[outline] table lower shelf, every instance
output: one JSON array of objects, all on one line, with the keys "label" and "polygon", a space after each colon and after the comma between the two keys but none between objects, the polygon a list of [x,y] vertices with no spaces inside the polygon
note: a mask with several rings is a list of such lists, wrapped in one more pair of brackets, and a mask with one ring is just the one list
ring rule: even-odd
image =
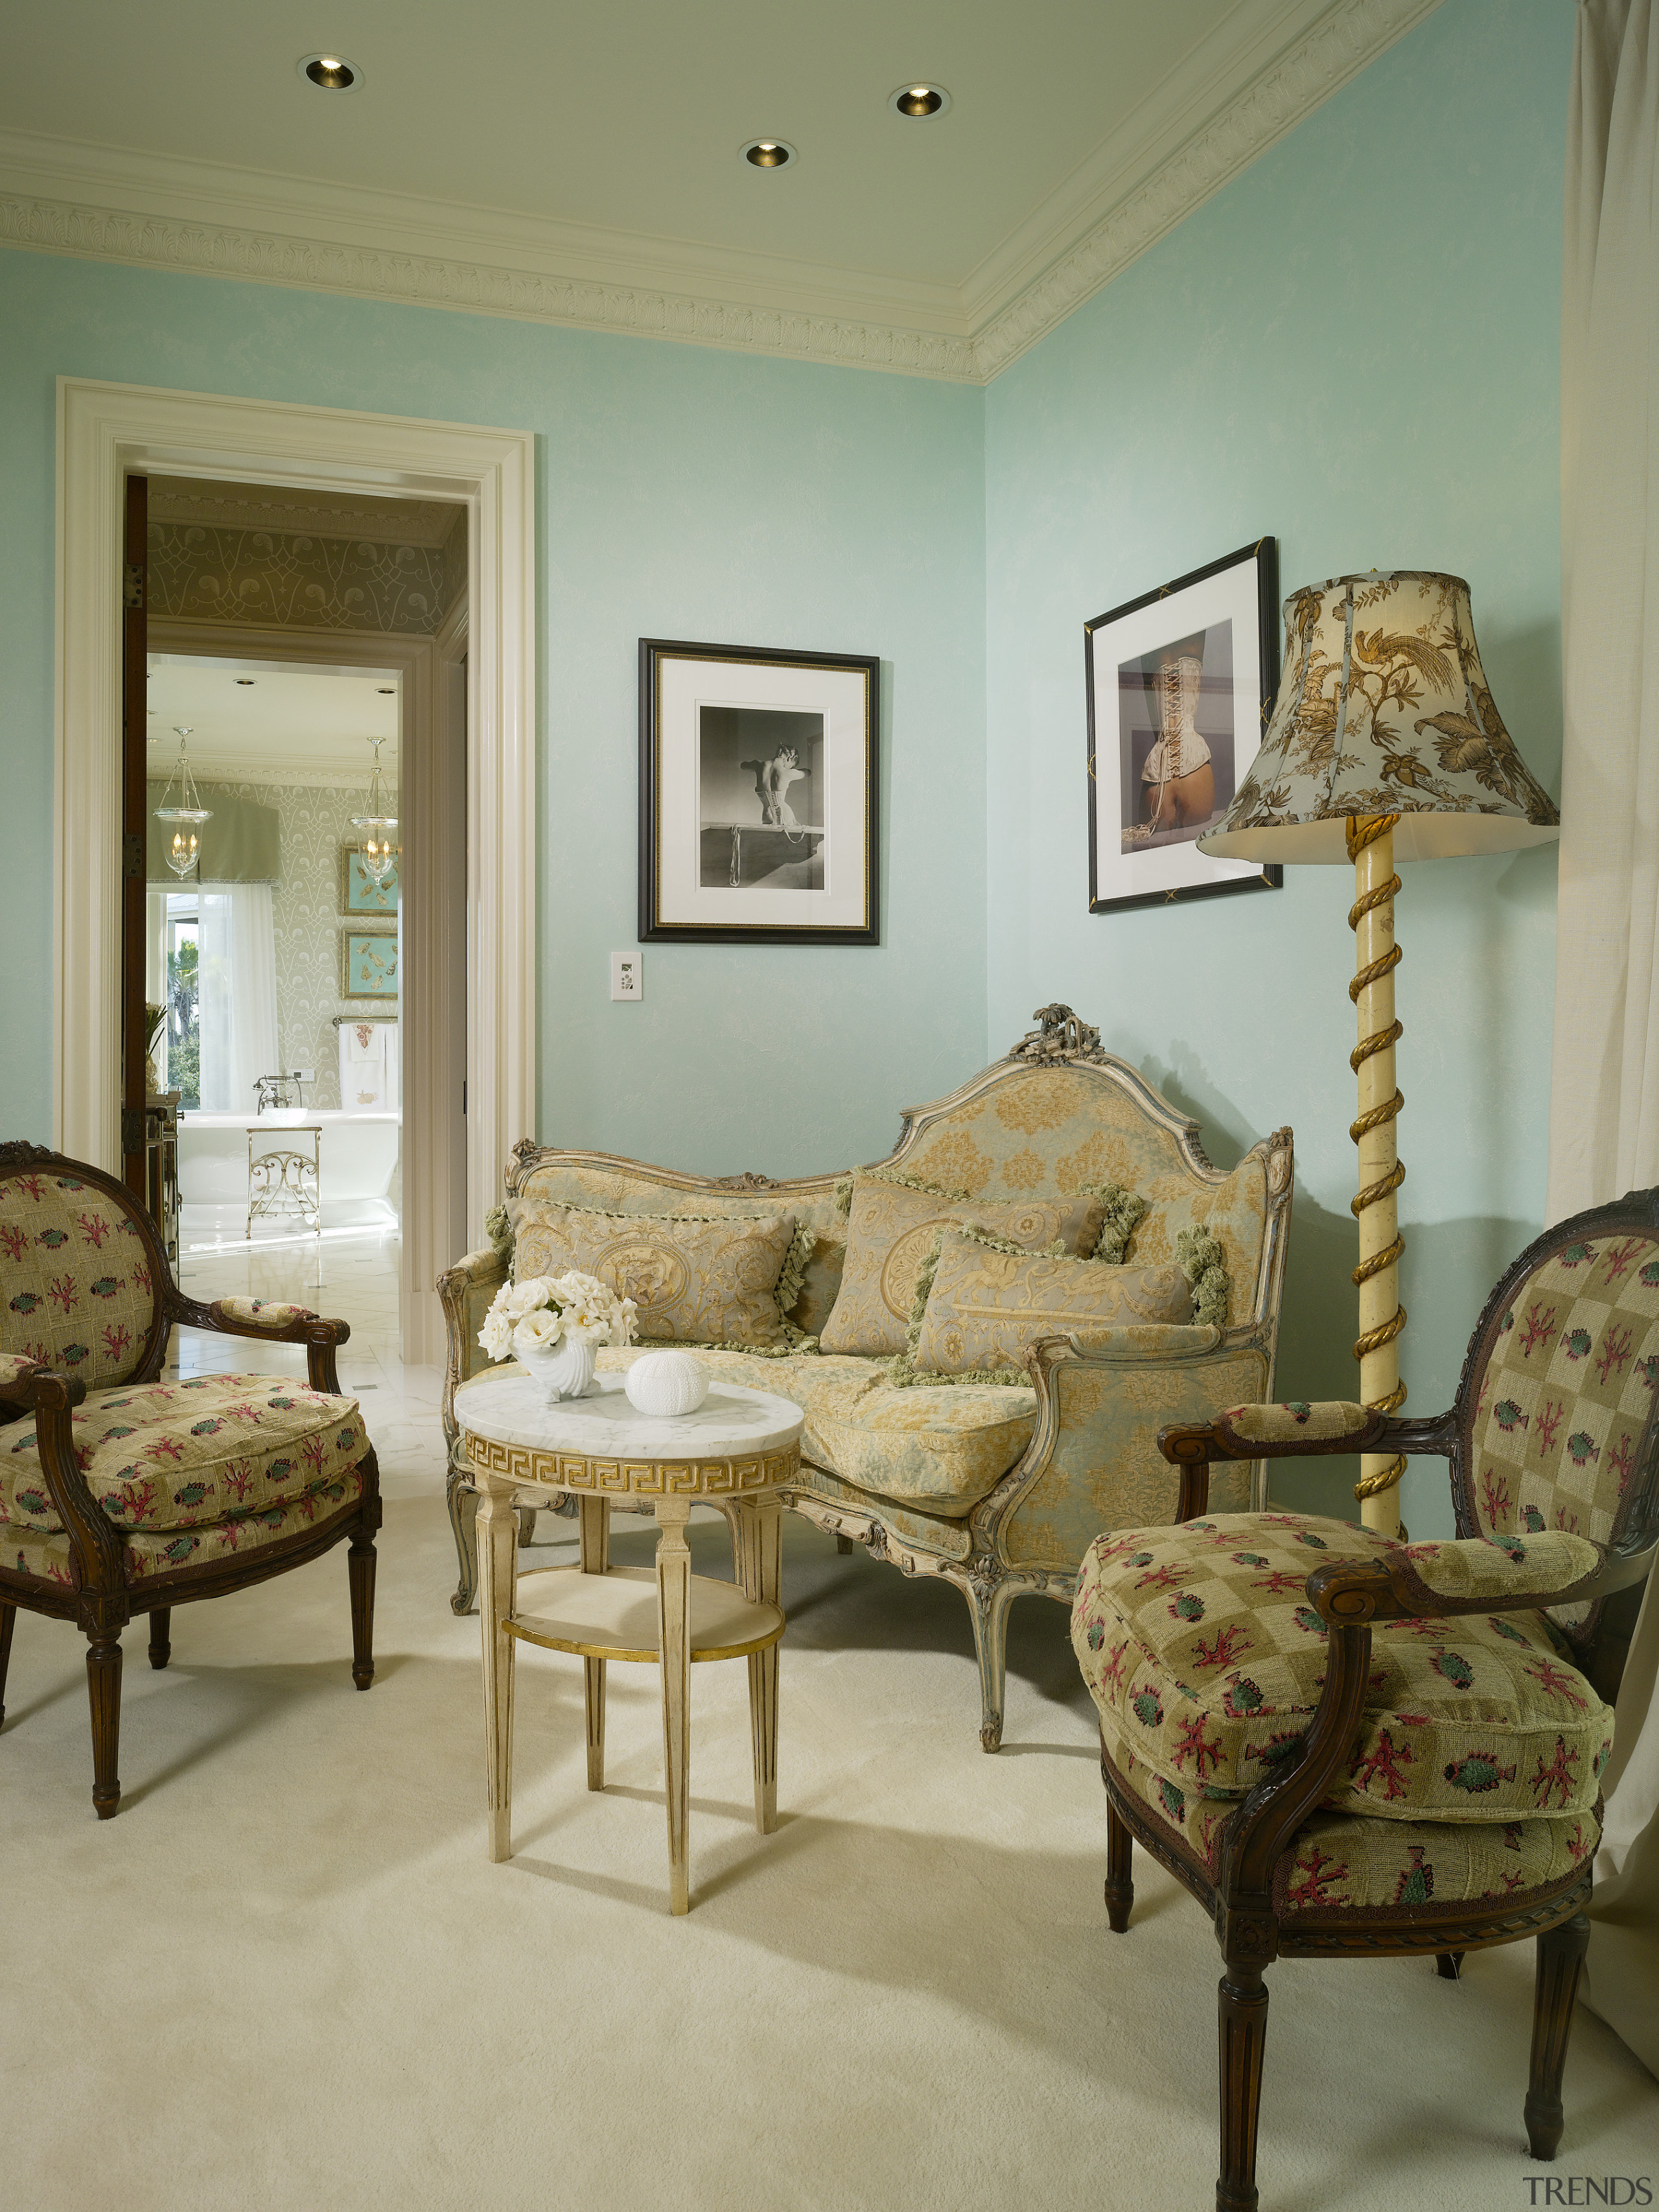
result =
[{"label": "table lower shelf", "polygon": [[[536,1570],[519,1577],[513,1613],[504,1625],[509,1634],[538,1645],[593,1658],[660,1664],[656,1571],[653,1569],[613,1567],[603,1575],[585,1573],[574,1565]],[[733,1583],[692,1575],[689,1579],[690,1657],[693,1663],[750,1656],[764,1650],[781,1639],[786,1623],[781,1608],[766,1601],[752,1601]]]}]

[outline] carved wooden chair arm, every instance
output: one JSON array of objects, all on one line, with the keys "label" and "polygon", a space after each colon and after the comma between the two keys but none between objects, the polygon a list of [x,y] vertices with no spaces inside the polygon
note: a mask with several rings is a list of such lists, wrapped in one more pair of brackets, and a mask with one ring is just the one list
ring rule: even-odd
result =
[{"label": "carved wooden chair arm", "polygon": [[[1283,1404],[1236,1407],[1206,1425],[1171,1425],[1158,1431],[1158,1449],[1182,1474],[1183,1520],[1207,1510],[1209,1465],[1212,1461],[1349,1455],[1358,1452],[1425,1453],[1449,1457],[1455,1439],[1455,1414],[1449,1412],[1432,1417],[1396,1419],[1347,1401],[1288,1401]],[[1304,1423],[1295,1417],[1304,1411],[1309,1418]]]},{"label": "carved wooden chair arm", "polygon": [[240,1338],[305,1346],[307,1359],[307,1379],[312,1389],[331,1395],[340,1395],[336,1355],[339,1346],[349,1340],[351,1327],[345,1320],[326,1318],[298,1306],[266,1306],[258,1302],[230,1297],[204,1304],[172,1288],[166,1295],[166,1311],[170,1321]]},{"label": "carved wooden chair arm", "polygon": [[87,1384],[40,1364],[30,1364],[27,1371],[0,1382],[0,1398],[33,1412],[42,1474],[58,1513],[82,1560],[88,1593],[119,1590],[123,1578],[123,1546],[118,1532],[94,1498],[78,1462],[73,1433],[72,1413],[87,1397]]},{"label": "carved wooden chair arm", "polygon": [[[1322,1619],[1333,1626],[1549,1608],[1598,1601],[1644,1579],[1659,1554],[1659,1542],[1609,1550],[1577,1536],[1559,1536],[1554,1545],[1528,1540],[1539,1551],[1539,1571],[1527,1572],[1528,1561],[1516,1561],[1497,1577],[1481,1574],[1479,1586],[1462,1592],[1433,1587],[1419,1570],[1426,1566],[1433,1576],[1451,1555],[1464,1553],[1503,1556],[1501,1550],[1481,1538],[1403,1548],[1389,1558],[1366,1561],[1334,1561],[1311,1572],[1306,1595]],[[1560,1583],[1540,1570],[1577,1563],[1582,1571]]]}]

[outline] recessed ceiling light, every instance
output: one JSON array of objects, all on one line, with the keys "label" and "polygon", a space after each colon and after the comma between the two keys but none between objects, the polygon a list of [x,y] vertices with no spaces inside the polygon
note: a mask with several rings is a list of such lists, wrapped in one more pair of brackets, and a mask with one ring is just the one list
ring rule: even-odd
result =
[{"label": "recessed ceiling light", "polygon": [[771,171],[793,165],[799,158],[797,149],[787,142],[769,137],[760,137],[746,142],[739,150],[741,158],[748,164],[758,169]]},{"label": "recessed ceiling light", "polygon": [[378,687],[379,696],[395,696],[396,687]]},{"label": "recessed ceiling light", "polygon": [[254,685],[256,679],[247,678],[239,678],[234,680],[238,687],[249,688]]},{"label": "recessed ceiling light", "polygon": [[295,68],[302,78],[319,88],[334,92],[351,92],[360,88],[365,80],[359,66],[337,52],[325,52],[308,55],[301,58]]},{"label": "recessed ceiling light", "polygon": [[888,105],[893,112],[908,118],[924,119],[944,113],[951,105],[951,95],[943,87],[921,81],[912,81],[896,88],[890,96]]}]

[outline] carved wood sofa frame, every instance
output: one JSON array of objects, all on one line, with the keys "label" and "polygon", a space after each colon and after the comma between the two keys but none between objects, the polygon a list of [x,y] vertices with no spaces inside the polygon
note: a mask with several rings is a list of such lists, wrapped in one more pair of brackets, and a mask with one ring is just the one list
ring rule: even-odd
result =
[{"label": "carved wood sofa frame", "polygon": [[[1039,1028],[958,1090],[926,1106],[903,1109],[899,1141],[878,1167],[913,1175],[933,1133],[1033,1067],[1067,1068],[1121,1095],[1145,1121],[1165,1134],[1188,1197],[1206,1197],[1255,1160],[1261,1165],[1266,1204],[1253,1280],[1231,1286],[1237,1323],[1212,1332],[1209,1346],[1154,1363],[1107,1330],[1097,1337],[1049,1336],[1033,1342],[1024,1360],[1037,1396],[1037,1421],[1025,1453],[963,1519],[930,1532],[927,1515],[901,1510],[878,1494],[832,1498],[808,1485],[783,1493],[786,1504],[849,1548],[855,1540],[908,1576],[937,1576],[960,1589],[969,1607],[981,1680],[982,1748],[996,1752],[1004,1729],[1006,1616],[1015,1598],[1040,1595],[1069,1606],[1086,1540],[1112,1522],[1097,1514],[1071,1555],[1042,1548],[1056,1488],[1066,1488],[1065,1451],[1088,1455],[1072,1399],[1099,1377],[1140,1389],[1152,1372],[1213,1409],[1271,1391],[1287,1243],[1293,1166],[1291,1132],[1281,1128],[1252,1148],[1235,1170],[1216,1170],[1203,1150],[1197,1122],[1170,1105],[1134,1068],[1102,1049],[1097,1031],[1059,1004],[1038,1010]],[[453,1608],[465,1613],[474,1602],[476,1568],[471,1520],[477,1500],[457,1454],[453,1397],[459,1382],[487,1364],[475,1347],[479,1320],[507,1271],[499,1254],[473,1253],[438,1279],[447,1323],[449,1360],[441,1408],[450,1447],[448,1500],[461,1571]],[[686,1195],[756,1193],[779,1201],[829,1200],[847,1171],[783,1180],[753,1172],[722,1178],[699,1177],[605,1153],[540,1147],[527,1139],[517,1146],[505,1180],[513,1196],[540,1167],[606,1168]],[[1173,1480],[1152,1500],[1157,1515],[1174,1518],[1179,1485]],[[1118,1525],[1148,1518],[1144,1480],[1139,1512],[1124,1498]],[[1265,1470],[1251,1469],[1249,1495],[1260,1493]],[[1146,1448],[1156,1468],[1153,1418]]]},{"label": "carved wood sofa frame", "polygon": [[[118,1753],[123,1631],[136,1613],[149,1613],[151,1668],[164,1669],[171,1656],[170,1615],[175,1606],[229,1594],[296,1568],[347,1540],[355,1686],[366,1691],[374,1679],[373,1630],[376,1557],[374,1538],[381,1519],[377,1456],[371,1447],[357,1464],[362,1491],[343,1510],[251,1553],[146,1577],[138,1589],[125,1577],[123,1534],[98,1505],[76,1462],[72,1413],[88,1395],[84,1382],[38,1364],[0,1387],[0,1425],[33,1415],[44,1478],[71,1546],[73,1587],[46,1583],[0,1565],[0,1720],[17,1608],[75,1622],[86,1638],[94,1775],[93,1804],[100,1819],[112,1818],[119,1806]],[[337,1350],[350,1338],[348,1322],[318,1316],[263,1328],[185,1296],[174,1282],[159,1236],[146,1210],[124,1183],[98,1170],[24,1140],[0,1144],[0,1170],[70,1174],[126,1211],[142,1242],[154,1286],[151,1317],[139,1358],[120,1387],[151,1384],[160,1378],[173,1328],[177,1323],[253,1340],[303,1345],[311,1389],[338,1395]]]},{"label": "carved wood sofa frame", "polygon": [[[1305,1595],[1327,1626],[1328,1662],[1322,1694],[1304,1741],[1231,1815],[1220,1838],[1218,1877],[1159,1832],[1145,1804],[1121,1784],[1102,1748],[1108,1808],[1106,1904],[1111,1930],[1126,1932],[1133,1902],[1132,1853],[1136,1840],[1187,1887],[1212,1920],[1224,1964],[1218,1988],[1220,2095],[1219,2212],[1254,2212],[1256,2134],[1268,2000],[1262,1973],[1277,1957],[1435,1956],[1442,1978],[1456,1979],[1464,1952],[1536,1936],[1537,1959],[1529,2085],[1523,2113],[1532,2156],[1553,2160],[1563,2130],[1561,2082],[1576,1991],[1589,1938],[1593,1853],[1549,1893],[1514,1911],[1504,1899],[1413,1906],[1392,1923],[1384,1910],[1322,1922],[1316,1908],[1279,1917],[1272,1902],[1275,1867],[1336,1779],[1349,1770],[1362,1729],[1373,1623],[1592,1605],[1581,1630],[1569,1632],[1579,1666],[1607,1703],[1614,1700],[1646,1581],[1659,1555],[1659,1393],[1655,1393],[1618,1525],[1598,1571],[1569,1586],[1503,1602],[1486,1596],[1425,1600],[1422,1584],[1387,1561],[1332,1562],[1309,1575]],[[1472,1336],[1452,1409],[1438,1416],[1402,1419],[1371,1413],[1349,1433],[1319,1441],[1253,1446],[1273,1457],[1381,1452],[1435,1455],[1448,1459],[1458,1538],[1479,1537],[1472,1446],[1480,1380],[1510,1304],[1535,1267],[1566,1243],[1611,1234],[1659,1233],[1659,1189],[1638,1193],[1558,1224],[1520,1255],[1493,1291]],[[1159,1447],[1182,1474],[1182,1520],[1206,1512],[1210,1465],[1241,1454],[1219,1429],[1194,1424],[1165,1429]]]}]

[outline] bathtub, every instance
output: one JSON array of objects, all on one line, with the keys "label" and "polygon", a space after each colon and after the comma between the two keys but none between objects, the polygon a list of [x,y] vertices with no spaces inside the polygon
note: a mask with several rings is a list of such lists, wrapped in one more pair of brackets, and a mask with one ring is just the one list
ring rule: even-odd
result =
[{"label": "bathtub", "polygon": [[[284,1127],[320,1124],[321,1194],[326,1210],[343,1201],[397,1199],[402,1116],[397,1113],[347,1113],[336,1109],[306,1110],[251,1116],[186,1111],[179,1118],[179,1164],[180,1200],[185,1206],[246,1206],[248,1194],[248,1133],[254,1129],[256,1152],[283,1148]],[[309,1152],[314,1139],[307,1134],[293,1148]]]}]

